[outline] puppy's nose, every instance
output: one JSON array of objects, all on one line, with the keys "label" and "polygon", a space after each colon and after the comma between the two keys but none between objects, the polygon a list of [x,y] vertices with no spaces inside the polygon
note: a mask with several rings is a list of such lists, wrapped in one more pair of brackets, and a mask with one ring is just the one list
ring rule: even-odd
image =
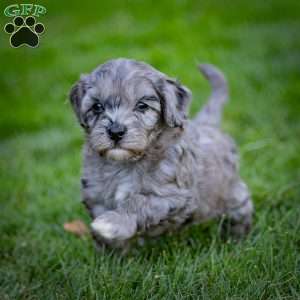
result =
[{"label": "puppy's nose", "polygon": [[127,130],[125,126],[120,124],[116,122],[114,122],[109,126],[107,130],[108,134],[112,140],[117,142],[118,141],[122,139]]}]

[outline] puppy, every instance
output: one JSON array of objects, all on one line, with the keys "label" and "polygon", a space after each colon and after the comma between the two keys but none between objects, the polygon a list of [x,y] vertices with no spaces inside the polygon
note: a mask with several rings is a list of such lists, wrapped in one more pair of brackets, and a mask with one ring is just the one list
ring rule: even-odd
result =
[{"label": "puppy", "polygon": [[74,85],[70,93],[70,100],[77,118],[85,133],[83,176],[81,180],[83,201],[92,217],[91,227],[93,235],[98,243],[111,245],[113,247],[127,247],[135,237],[155,236],[178,229],[187,224],[198,223],[225,215],[230,225],[229,230],[236,237],[241,237],[250,230],[253,207],[247,186],[240,178],[238,172],[238,156],[234,141],[219,130],[222,108],[227,98],[227,84],[221,72],[211,65],[201,65],[200,70],[212,85],[212,93],[208,102],[201,112],[192,120],[187,120],[187,110],[191,95],[190,91],[174,79],[169,77],[143,62],[122,58],[109,61],[95,69],[92,73],[84,76]]}]

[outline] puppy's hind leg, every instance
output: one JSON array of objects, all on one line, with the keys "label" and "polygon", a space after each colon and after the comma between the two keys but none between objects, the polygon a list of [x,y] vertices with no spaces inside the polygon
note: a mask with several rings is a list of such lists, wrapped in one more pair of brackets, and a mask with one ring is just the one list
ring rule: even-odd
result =
[{"label": "puppy's hind leg", "polygon": [[244,182],[239,180],[233,184],[227,204],[226,218],[222,225],[222,237],[230,235],[235,239],[239,239],[245,236],[250,231],[252,223],[253,205],[248,188]]}]

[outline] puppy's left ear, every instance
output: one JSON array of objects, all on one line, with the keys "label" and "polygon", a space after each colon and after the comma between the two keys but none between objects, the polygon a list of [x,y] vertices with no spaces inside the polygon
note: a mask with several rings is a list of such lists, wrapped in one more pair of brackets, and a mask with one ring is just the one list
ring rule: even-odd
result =
[{"label": "puppy's left ear", "polygon": [[183,128],[184,122],[187,117],[187,108],[191,97],[191,93],[188,88],[182,85],[175,79],[168,78],[163,80],[164,81],[161,87],[160,91],[162,99],[162,104],[163,116],[164,120],[169,127],[178,127]]}]

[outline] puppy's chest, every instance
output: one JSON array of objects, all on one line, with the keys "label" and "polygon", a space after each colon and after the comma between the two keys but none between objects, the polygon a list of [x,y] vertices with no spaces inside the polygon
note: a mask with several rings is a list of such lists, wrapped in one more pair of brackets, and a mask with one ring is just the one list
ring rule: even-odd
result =
[{"label": "puppy's chest", "polygon": [[162,195],[167,196],[171,184],[178,188],[178,183],[176,179],[176,170],[175,166],[163,164],[157,168],[151,169],[138,167],[138,168],[130,168],[123,167],[117,169],[111,166],[102,166],[96,170],[85,170],[82,181],[83,198],[92,204],[98,204],[102,205],[108,209],[114,209],[133,198],[139,194],[146,195]]},{"label": "puppy's chest", "polygon": [[101,205],[109,209],[115,209],[124,199],[128,198],[132,194],[136,193],[136,187],[138,183],[138,180],[133,172],[124,168],[115,168],[112,166],[103,165],[92,171],[86,169],[83,175],[82,184],[83,198],[91,204],[94,205]]}]

